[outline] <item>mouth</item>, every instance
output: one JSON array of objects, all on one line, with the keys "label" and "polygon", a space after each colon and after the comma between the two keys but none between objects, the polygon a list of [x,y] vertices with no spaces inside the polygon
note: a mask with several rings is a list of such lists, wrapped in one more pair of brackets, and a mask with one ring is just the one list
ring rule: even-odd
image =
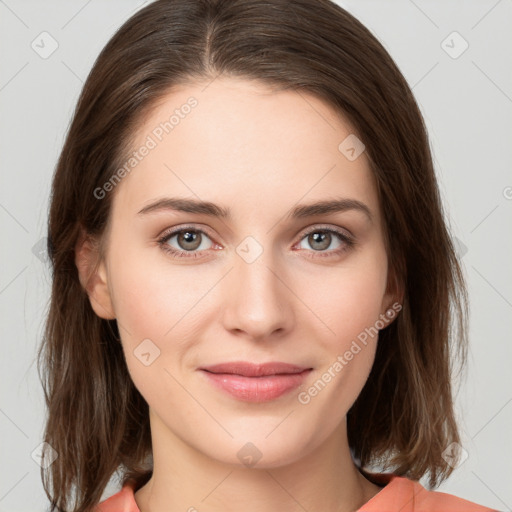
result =
[{"label": "mouth", "polygon": [[229,363],[225,363],[199,368],[199,369],[213,386],[239,400],[249,402],[265,402],[276,399],[301,385],[312,370],[312,368],[303,367],[286,363],[274,362],[259,364],[240,361]]}]

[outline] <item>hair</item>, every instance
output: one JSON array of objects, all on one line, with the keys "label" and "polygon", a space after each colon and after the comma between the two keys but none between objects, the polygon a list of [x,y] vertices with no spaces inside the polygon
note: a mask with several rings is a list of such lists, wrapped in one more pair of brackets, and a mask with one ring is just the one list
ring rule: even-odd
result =
[{"label": "hair", "polygon": [[148,405],[133,383],[127,369],[116,321],[99,318],[93,310],[75,264],[75,252],[82,235],[98,243],[101,258],[112,204],[112,193],[99,200],[93,191],[108,181],[124,161],[141,120],[177,85],[210,81],[219,76],[256,80],[278,91],[293,91],[314,95],[347,120],[365,145],[382,210],[390,277],[402,294],[402,311],[380,334],[374,363],[366,384],[346,416],[350,450],[363,468],[377,463],[397,475],[417,480],[428,474],[430,486],[436,486],[454,471],[441,454],[450,443],[460,441],[454,408],[452,384],[456,360],[462,369],[467,355],[467,293],[463,275],[448,229],[436,180],[426,127],[410,88],[391,57],[375,37],[356,18],[329,0],[157,0],[134,14],[116,32],[98,56],[81,92],[53,177],[48,222],[48,248],[52,277],[52,289],[43,338],[38,353],[38,363],[48,411],[43,438],[59,456],[41,475],[52,510],[93,511],[112,476],[120,471],[122,485],[132,481],[138,490],[152,475],[152,453]]}]

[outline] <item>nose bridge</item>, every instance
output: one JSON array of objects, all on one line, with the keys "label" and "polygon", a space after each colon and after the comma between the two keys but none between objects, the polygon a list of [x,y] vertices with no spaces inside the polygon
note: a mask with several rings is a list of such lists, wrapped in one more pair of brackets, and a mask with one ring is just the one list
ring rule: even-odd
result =
[{"label": "nose bridge", "polygon": [[236,248],[236,252],[233,256],[233,269],[230,273],[224,316],[226,328],[244,331],[248,336],[255,338],[262,338],[270,335],[277,330],[285,330],[289,328],[293,319],[292,295],[286,286],[286,278],[284,274],[283,266],[270,246],[266,247],[253,237],[247,236]]}]

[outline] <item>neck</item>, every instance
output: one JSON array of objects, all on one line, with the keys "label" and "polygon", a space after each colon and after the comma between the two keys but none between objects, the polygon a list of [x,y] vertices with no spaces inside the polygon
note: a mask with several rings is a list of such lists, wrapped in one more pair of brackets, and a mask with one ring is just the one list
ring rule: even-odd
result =
[{"label": "neck", "polygon": [[345,422],[321,445],[286,465],[270,467],[258,464],[253,467],[224,463],[207,456],[177,437],[150,411],[152,434],[153,458],[153,474],[149,482],[135,493],[135,500],[141,512],[197,511],[222,512],[229,510],[243,510],[247,512],[258,512],[319,510],[337,512],[354,512],[382,489],[371,483],[359,472],[352,459],[348,445]]}]

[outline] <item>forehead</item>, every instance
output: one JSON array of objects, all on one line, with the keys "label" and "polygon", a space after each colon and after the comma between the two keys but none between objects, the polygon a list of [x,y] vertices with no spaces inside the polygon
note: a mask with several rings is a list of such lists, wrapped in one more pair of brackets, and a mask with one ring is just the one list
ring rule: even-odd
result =
[{"label": "forehead", "polygon": [[304,199],[309,201],[344,196],[364,201],[376,207],[376,190],[365,152],[355,159],[345,152],[356,136],[352,127],[341,115],[321,100],[309,94],[293,91],[275,91],[261,82],[220,77],[209,83],[192,83],[173,89],[148,112],[134,135],[130,155],[126,155],[126,171],[115,191],[115,208],[135,213],[149,201],[167,195],[199,198],[213,202],[240,206],[254,212],[287,208]]}]

